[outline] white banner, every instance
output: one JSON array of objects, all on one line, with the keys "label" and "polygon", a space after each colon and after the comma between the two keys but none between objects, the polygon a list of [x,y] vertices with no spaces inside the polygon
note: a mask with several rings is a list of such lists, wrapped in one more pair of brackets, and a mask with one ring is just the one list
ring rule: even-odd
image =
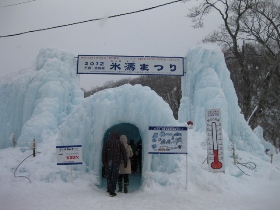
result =
[{"label": "white banner", "polygon": [[184,75],[184,57],[168,57],[146,56],[130,56],[108,55],[78,55],[77,66],[77,74],[111,74],[134,75],[159,75],[180,76]]},{"label": "white banner", "polygon": [[80,145],[72,145],[68,146],[56,146],[57,161],[57,165],[68,165],[79,164],[83,164],[82,157],[82,146]]},{"label": "white banner", "polygon": [[214,172],[224,172],[225,170],[224,161],[223,140],[222,132],[221,115],[220,109],[206,109],[205,112],[206,123],[207,141],[207,147],[209,171]]},{"label": "white banner", "polygon": [[151,154],[187,154],[187,127],[165,126],[149,126],[149,148],[148,153]]}]

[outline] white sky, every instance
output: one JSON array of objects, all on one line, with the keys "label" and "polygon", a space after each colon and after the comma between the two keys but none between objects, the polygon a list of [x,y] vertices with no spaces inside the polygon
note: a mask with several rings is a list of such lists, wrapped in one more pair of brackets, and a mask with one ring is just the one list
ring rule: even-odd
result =
[{"label": "white sky", "polygon": [[[22,69],[30,67],[34,61],[39,51],[43,47],[53,47],[71,52],[75,54],[104,55],[108,54],[113,55],[152,56],[185,56],[189,48],[195,45],[207,34],[219,24],[218,16],[214,14],[208,17],[204,29],[193,29],[191,21],[186,15],[189,7],[198,3],[198,1],[193,0],[185,3],[180,2],[155,9],[135,14],[92,22],[50,30],[26,34],[18,36],[6,38],[0,38],[0,76]],[[104,17],[143,9],[173,1],[171,0],[113,0],[58,0],[38,0],[27,3],[9,7],[4,6],[23,2],[26,0],[0,0],[0,36],[66,24],[97,18]],[[88,90],[93,87],[103,85],[106,81],[117,80],[126,76],[98,75],[81,75],[81,87]],[[125,77],[132,77],[130,74]]]}]

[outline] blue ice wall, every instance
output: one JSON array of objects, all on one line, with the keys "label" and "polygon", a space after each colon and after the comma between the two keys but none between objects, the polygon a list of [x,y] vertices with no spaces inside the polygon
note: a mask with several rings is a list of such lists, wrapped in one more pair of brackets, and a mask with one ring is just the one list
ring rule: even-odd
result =
[{"label": "blue ice wall", "polygon": [[227,69],[223,53],[218,46],[210,44],[206,45],[200,45],[188,51],[185,65],[186,73],[182,80],[182,97],[179,112],[179,121],[182,122],[193,121],[195,126],[195,130],[205,131],[206,127],[205,120],[205,109],[217,108],[221,108],[221,118],[223,129],[226,135],[224,139],[229,139],[230,142],[234,142],[238,149],[245,150],[263,156],[264,154],[264,148],[260,141],[245,120],[238,105],[238,99],[231,79],[230,78],[230,73]]},{"label": "blue ice wall", "polygon": [[152,170],[158,170],[158,166],[161,165],[161,170],[166,172],[173,171],[176,167],[175,161],[178,157],[178,155],[161,155],[163,156],[155,155],[151,156],[151,162],[148,166],[148,129],[150,125],[167,126],[175,126],[180,124],[174,119],[172,111],[167,103],[152,90],[148,87],[144,87],[140,85],[131,85],[127,84],[116,88],[104,90],[96,93],[90,97],[86,98],[82,103],[73,110],[62,125],[61,124],[57,145],[65,145],[82,144],[83,148],[83,161],[85,162],[87,169],[95,171],[97,176],[101,175],[101,154],[103,143],[103,138],[106,131],[113,126],[122,123],[130,123],[137,127],[142,138],[143,150],[143,170],[144,177],[149,168]]},{"label": "blue ice wall", "polygon": [[25,146],[35,138],[37,142],[41,142],[43,132],[54,132],[64,119],[71,111],[74,105],[79,104],[83,98],[83,93],[80,89],[79,84],[79,76],[76,75],[76,63],[74,54],[51,48],[41,49],[37,57],[35,65],[32,69],[23,70],[0,78],[0,111],[0,148],[5,148],[11,146],[10,132],[13,132],[18,140],[18,145]]}]

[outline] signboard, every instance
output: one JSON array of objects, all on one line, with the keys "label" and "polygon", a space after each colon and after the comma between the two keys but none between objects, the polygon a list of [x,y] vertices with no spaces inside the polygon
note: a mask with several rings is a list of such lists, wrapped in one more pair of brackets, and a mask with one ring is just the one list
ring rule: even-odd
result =
[{"label": "signboard", "polygon": [[159,75],[180,76],[184,75],[184,57],[169,57],[147,56],[130,56],[108,55],[78,55],[77,66],[77,74],[110,74],[133,75]]},{"label": "signboard", "polygon": [[187,154],[187,127],[182,127],[170,126],[166,127],[158,126],[149,126],[149,148],[148,153],[151,154]]},{"label": "signboard", "polygon": [[68,146],[56,146],[57,161],[57,165],[70,165],[79,164],[83,164],[82,157],[82,146],[80,145],[72,145]]},{"label": "signboard", "polygon": [[214,172],[225,172],[224,159],[223,144],[222,131],[221,118],[221,114],[220,109],[206,109],[205,112],[206,122],[207,142],[207,147],[209,171]]}]

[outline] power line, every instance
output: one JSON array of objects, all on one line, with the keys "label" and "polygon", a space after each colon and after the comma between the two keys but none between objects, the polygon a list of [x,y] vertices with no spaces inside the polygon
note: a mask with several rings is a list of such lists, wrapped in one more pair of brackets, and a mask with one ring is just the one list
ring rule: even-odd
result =
[{"label": "power line", "polygon": [[154,9],[168,5],[179,2],[183,1],[185,0],[178,0],[163,4],[148,8],[131,12],[114,15],[104,18],[99,18],[82,21],[72,23],[68,24],[60,25],[46,28],[33,30],[19,33],[7,35],[0,36],[0,38],[5,38],[9,37],[22,35],[24,34],[36,32],[48,30],[65,27],[75,25],[89,22],[102,20],[103,19],[107,19],[114,18],[122,16],[129,15],[146,11]]},{"label": "power line", "polygon": [[17,6],[18,5],[32,2],[37,1],[35,0],[31,0],[27,1],[14,4],[8,5],[7,5],[0,7],[1,8],[9,7],[13,6]]}]

